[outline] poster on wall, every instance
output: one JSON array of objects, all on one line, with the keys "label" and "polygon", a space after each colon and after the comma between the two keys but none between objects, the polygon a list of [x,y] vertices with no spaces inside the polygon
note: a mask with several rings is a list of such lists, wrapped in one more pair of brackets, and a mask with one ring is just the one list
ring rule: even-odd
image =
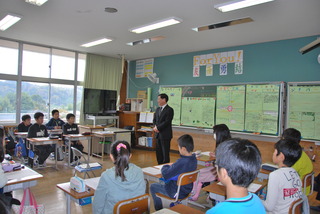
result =
[{"label": "poster on wall", "polygon": [[142,78],[147,77],[148,74],[152,74],[153,72],[154,62],[154,58],[149,58],[151,59],[137,60],[136,63],[136,73],[135,77],[138,78]]},{"label": "poster on wall", "polygon": [[180,125],[181,106],[182,88],[166,87],[164,87],[160,89],[160,93],[166,93],[168,96],[169,97],[168,104],[169,105],[174,109],[174,117],[172,121],[172,124],[175,125]]}]

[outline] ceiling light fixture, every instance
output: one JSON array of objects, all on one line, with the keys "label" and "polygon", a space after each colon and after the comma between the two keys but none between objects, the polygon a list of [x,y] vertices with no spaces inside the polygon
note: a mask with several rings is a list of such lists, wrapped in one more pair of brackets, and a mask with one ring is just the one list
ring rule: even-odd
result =
[{"label": "ceiling light fixture", "polygon": [[94,41],[84,44],[80,45],[83,47],[90,47],[98,45],[112,41],[112,39],[108,38],[104,38],[102,39],[101,39]]},{"label": "ceiling light fixture", "polygon": [[1,20],[0,21],[0,30],[3,31],[4,31],[13,25],[21,19],[21,17],[17,15],[13,14],[8,14]]},{"label": "ceiling light fixture", "polygon": [[138,27],[131,29],[128,30],[131,32],[133,32],[138,34],[141,33],[157,29],[165,27],[176,24],[181,23],[182,21],[181,19],[173,17],[171,17],[166,19],[158,21],[148,24]]},{"label": "ceiling light fixture", "polygon": [[126,43],[127,45],[132,46],[138,45],[140,44],[144,44],[156,41],[161,40],[165,38],[164,36],[157,36],[153,37],[145,39],[132,42]]},{"label": "ceiling light fixture", "polygon": [[233,1],[232,1],[216,5],[214,5],[214,7],[222,12],[226,12],[243,8],[268,2],[273,1],[275,0],[235,0]]},{"label": "ceiling light fixture", "polygon": [[249,22],[253,22],[253,19],[249,17],[245,18],[244,18],[228,21],[223,22],[209,25],[195,28],[193,28],[191,29],[197,32],[198,32],[206,30],[210,30],[224,27],[231,26],[239,24],[241,24]]},{"label": "ceiling light fixture", "polygon": [[34,5],[41,6],[46,2],[48,1],[46,0],[25,0],[26,3],[29,3]]}]

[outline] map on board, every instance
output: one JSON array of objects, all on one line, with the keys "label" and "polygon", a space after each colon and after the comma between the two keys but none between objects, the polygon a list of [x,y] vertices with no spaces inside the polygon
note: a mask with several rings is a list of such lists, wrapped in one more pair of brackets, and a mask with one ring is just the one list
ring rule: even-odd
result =
[{"label": "map on board", "polygon": [[278,134],[278,127],[279,109],[280,85],[264,84],[266,85],[247,85],[246,98],[246,104],[245,127],[246,131],[263,133],[272,134]]},{"label": "map on board", "polygon": [[211,97],[182,97],[181,123],[181,125],[186,126],[191,126],[208,128],[212,128],[214,124],[215,110],[215,98]]},{"label": "map on board", "polygon": [[172,124],[175,125],[180,125],[181,106],[181,98],[182,90],[181,88],[169,87],[164,87],[160,89],[160,93],[166,93],[168,96],[169,97],[168,104],[170,106],[174,109],[174,117],[172,121]]},{"label": "map on board", "polygon": [[245,85],[239,85],[235,86],[218,86],[217,91],[216,124],[226,124],[230,130],[234,130],[243,131],[244,129],[244,123],[245,101]]},{"label": "map on board", "polygon": [[301,132],[302,138],[309,139],[313,139],[320,140],[320,86],[289,86],[289,94],[288,115],[288,121],[287,128],[295,128]]}]

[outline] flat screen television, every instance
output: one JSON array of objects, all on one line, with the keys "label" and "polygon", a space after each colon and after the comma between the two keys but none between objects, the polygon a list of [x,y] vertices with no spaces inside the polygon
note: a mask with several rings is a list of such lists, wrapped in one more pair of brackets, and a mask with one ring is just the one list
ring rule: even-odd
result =
[{"label": "flat screen television", "polygon": [[112,90],[107,90],[93,89],[85,88],[84,91],[84,113],[86,114],[99,115],[108,115],[116,113],[117,92],[118,91]]}]

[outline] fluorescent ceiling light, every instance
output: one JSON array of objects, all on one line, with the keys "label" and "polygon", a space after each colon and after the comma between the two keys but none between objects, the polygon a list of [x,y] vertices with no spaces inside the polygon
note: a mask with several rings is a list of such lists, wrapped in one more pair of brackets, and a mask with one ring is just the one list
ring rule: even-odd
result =
[{"label": "fluorescent ceiling light", "polygon": [[129,30],[131,32],[137,33],[137,34],[153,30],[165,27],[172,25],[177,24],[182,22],[182,20],[174,17],[169,18],[164,20],[162,20],[152,23],[142,26],[134,28]]},{"label": "fluorescent ceiling light", "polygon": [[157,36],[153,37],[145,39],[132,42],[126,43],[127,45],[132,46],[138,45],[140,44],[144,44],[156,41],[161,40],[165,38],[164,36]]},{"label": "fluorescent ceiling light", "polygon": [[48,1],[46,0],[25,0],[25,2],[35,5],[40,6],[44,4],[44,3]]},{"label": "fluorescent ceiling light", "polygon": [[3,31],[4,31],[20,20],[21,18],[20,16],[12,14],[10,14],[6,15],[1,21],[0,19],[0,30]]},{"label": "fluorescent ceiling light", "polygon": [[106,43],[112,41],[112,39],[108,38],[104,38],[102,39],[101,39],[94,41],[84,44],[83,44],[80,46],[86,47],[90,47],[101,44]]},{"label": "fluorescent ceiling light", "polygon": [[235,0],[233,1],[232,1],[216,5],[214,5],[214,7],[222,12],[226,12],[243,8],[268,2],[273,1],[275,0]]},{"label": "fluorescent ceiling light", "polygon": [[208,30],[217,29],[219,28],[231,26],[245,23],[249,22],[253,22],[253,19],[249,17],[246,18],[236,19],[235,20],[227,21],[219,23],[209,25],[195,28],[193,28],[191,29],[197,32]]}]

